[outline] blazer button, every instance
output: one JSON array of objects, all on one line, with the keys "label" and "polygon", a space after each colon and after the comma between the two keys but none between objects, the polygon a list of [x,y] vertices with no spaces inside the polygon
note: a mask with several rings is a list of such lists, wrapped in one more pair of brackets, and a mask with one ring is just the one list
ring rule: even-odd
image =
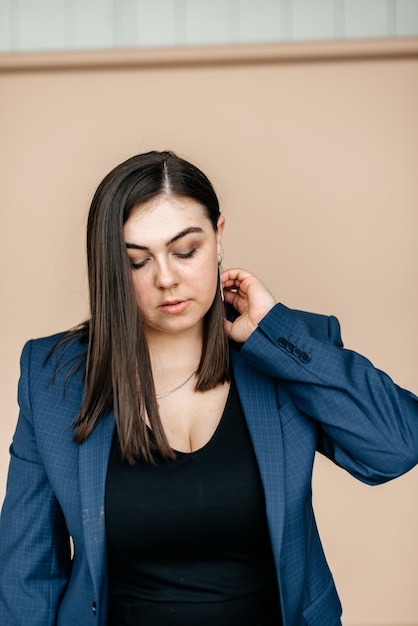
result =
[{"label": "blazer button", "polygon": [[288,339],[286,337],[282,336],[278,338],[278,345],[283,348],[286,348],[288,341]]},{"label": "blazer button", "polygon": [[286,346],[286,350],[290,353],[293,354],[296,347],[296,344],[294,342],[290,341],[288,341]]},{"label": "blazer button", "polygon": [[299,358],[301,361],[301,362],[306,364],[310,362],[311,360],[311,355],[307,352],[304,351],[299,357]]},{"label": "blazer button", "polygon": [[300,357],[303,352],[302,348],[296,345],[293,351],[293,354],[298,357]]},{"label": "blazer button", "polygon": [[95,616],[97,612],[97,607],[96,602],[93,602],[92,605],[92,611]]}]

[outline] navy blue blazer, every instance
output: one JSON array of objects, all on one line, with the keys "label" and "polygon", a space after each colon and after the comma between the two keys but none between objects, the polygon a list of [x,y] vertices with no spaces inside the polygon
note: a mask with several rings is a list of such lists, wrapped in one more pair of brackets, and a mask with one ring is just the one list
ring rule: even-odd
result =
[{"label": "navy blue blazer", "polygon": [[[342,608],[321,546],[311,502],[311,479],[315,451],[320,451],[357,478],[372,485],[386,481],[411,469],[418,461],[418,397],[396,385],[362,356],[343,348],[337,318],[292,311],[278,303],[242,347],[231,347],[233,370],[264,484],[268,520],[280,591],[284,626],[339,626]],[[75,339],[45,362],[46,354],[62,335],[28,342],[22,353],[19,389],[20,414],[12,445],[6,498],[0,520],[0,622],[2,626],[106,626],[107,577],[104,502],[106,472],[114,426],[114,416],[110,411],[82,445],[73,443],[71,423],[80,406],[83,390],[81,370],[66,380],[67,369],[86,349]],[[58,358],[69,365],[55,371]],[[75,548],[71,558],[70,536]]]}]

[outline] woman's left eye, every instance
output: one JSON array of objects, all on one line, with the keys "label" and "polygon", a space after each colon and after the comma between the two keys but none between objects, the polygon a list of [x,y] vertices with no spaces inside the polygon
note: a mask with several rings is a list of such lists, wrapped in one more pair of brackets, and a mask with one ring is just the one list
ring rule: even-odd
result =
[{"label": "woman's left eye", "polygon": [[185,259],[190,258],[194,256],[197,250],[197,248],[192,248],[192,249],[186,252],[179,252],[175,253],[175,256],[178,258]]}]

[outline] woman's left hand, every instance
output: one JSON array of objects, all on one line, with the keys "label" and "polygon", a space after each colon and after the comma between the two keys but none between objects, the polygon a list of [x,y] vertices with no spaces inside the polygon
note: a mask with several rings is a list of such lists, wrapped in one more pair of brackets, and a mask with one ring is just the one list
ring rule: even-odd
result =
[{"label": "woman's left hand", "polygon": [[240,315],[233,321],[225,320],[225,326],[227,334],[231,339],[239,343],[244,343],[256,328],[261,320],[270,310],[276,303],[274,297],[264,284],[252,274],[246,270],[233,268],[227,270],[222,273],[222,281],[224,292],[225,301],[232,305],[236,309]]}]

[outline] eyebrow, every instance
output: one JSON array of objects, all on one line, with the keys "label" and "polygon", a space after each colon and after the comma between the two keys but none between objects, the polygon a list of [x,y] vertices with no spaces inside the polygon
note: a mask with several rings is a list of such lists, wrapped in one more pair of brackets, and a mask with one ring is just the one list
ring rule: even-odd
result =
[{"label": "eyebrow", "polygon": [[[174,243],[178,240],[190,234],[195,233],[199,234],[203,233],[203,229],[199,227],[190,227],[181,231],[165,243],[166,247],[167,247]],[[150,250],[147,246],[138,245],[140,244],[126,242],[126,249],[145,250]]]}]

